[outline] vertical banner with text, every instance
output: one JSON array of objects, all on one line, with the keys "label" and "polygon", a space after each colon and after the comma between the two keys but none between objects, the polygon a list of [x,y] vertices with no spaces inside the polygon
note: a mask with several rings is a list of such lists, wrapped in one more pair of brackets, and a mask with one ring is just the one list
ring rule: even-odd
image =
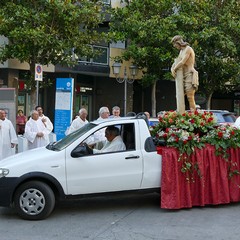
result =
[{"label": "vertical banner with text", "polygon": [[65,132],[67,128],[70,124],[72,119],[72,111],[73,99],[74,83],[74,79],[72,78],[57,78],[56,82],[56,86],[55,107],[55,113],[54,130],[57,140],[61,139],[65,136]]}]

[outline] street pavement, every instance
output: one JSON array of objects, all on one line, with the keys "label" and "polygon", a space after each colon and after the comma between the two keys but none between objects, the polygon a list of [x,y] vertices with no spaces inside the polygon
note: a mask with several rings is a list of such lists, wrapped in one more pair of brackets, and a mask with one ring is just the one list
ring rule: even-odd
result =
[{"label": "street pavement", "polygon": [[165,210],[160,208],[159,199],[159,194],[147,194],[145,195],[132,195],[117,197],[98,197],[90,199],[84,199],[77,202],[70,202],[58,205],[48,219],[40,221],[28,221],[20,219],[15,213],[14,210],[0,207],[0,240],[22,240],[26,239],[37,240],[122,240],[173,240],[177,239],[192,240],[240,240],[240,203],[234,203],[226,205],[199,207],[195,207],[190,209],[174,210]]}]

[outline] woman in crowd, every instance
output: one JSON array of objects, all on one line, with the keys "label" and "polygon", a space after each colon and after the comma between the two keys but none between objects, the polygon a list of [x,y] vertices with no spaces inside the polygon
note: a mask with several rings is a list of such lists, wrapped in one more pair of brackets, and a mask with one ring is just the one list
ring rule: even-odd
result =
[{"label": "woman in crowd", "polygon": [[25,125],[27,121],[27,119],[25,115],[24,115],[22,110],[20,110],[22,109],[18,110],[18,114],[16,118],[17,130],[17,134],[22,135],[24,134],[25,129]]}]

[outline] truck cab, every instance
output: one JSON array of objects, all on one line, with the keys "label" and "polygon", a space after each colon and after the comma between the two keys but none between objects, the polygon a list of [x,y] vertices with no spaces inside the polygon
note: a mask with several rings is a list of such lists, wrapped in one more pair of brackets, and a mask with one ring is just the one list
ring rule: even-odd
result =
[{"label": "truck cab", "polygon": [[[68,135],[64,138],[43,148],[39,148],[20,153],[5,159],[0,162],[0,206],[14,206],[18,214],[25,219],[42,219],[47,217],[52,211],[54,207],[56,199],[60,200],[93,196],[97,194],[120,193],[132,191],[155,191],[160,188],[161,172],[161,155],[157,154],[156,148],[151,137],[147,123],[143,118],[135,117],[123,118],[109,119],[91,122],[80,129]],[[89,139],[93,139],[101,131],[109,126],[115,126],[119,128],[120,135],[125,143],[126,150],[93,154],[89,149],[88,145]],[[34,198],[39,199],[39,194],[43,201],[33,206]]]}]

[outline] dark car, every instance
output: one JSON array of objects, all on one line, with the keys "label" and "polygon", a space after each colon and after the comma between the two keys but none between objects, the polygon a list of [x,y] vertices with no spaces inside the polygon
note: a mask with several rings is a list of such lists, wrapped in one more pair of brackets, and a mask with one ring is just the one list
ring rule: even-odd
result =
[{"label": "dark car", "polygon": [[226,110],[202,110],[204,111],[211,112],[216,116],[217,120],[218,123],[221,124],[227,124],[225,123],[233,124],[235,122],[236,118],[235,114]]}]

